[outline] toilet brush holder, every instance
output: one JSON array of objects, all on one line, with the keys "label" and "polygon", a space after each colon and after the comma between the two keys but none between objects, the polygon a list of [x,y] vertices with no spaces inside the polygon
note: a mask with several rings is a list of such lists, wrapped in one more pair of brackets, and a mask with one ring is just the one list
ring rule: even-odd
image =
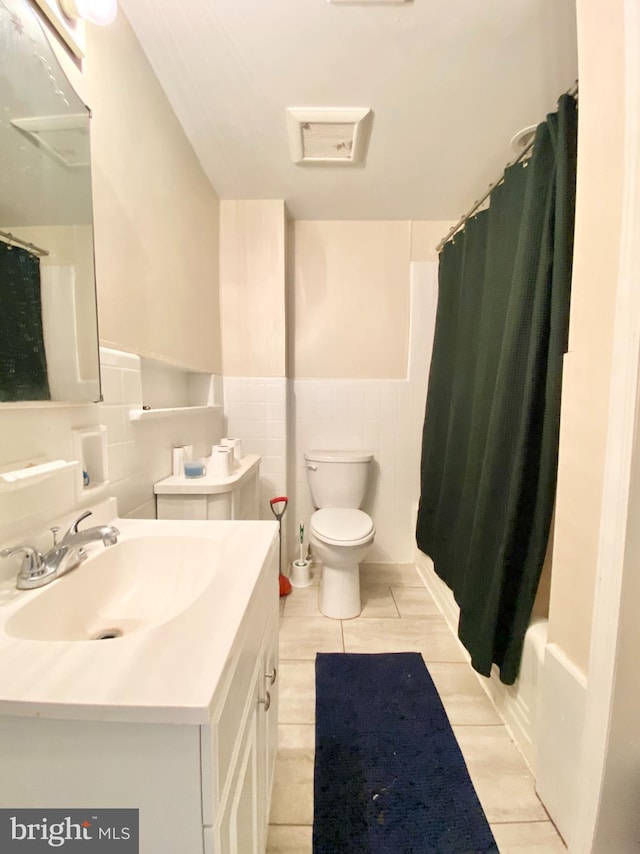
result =
[{"label": "toilet brush holder", "polygon": [[292,571],[290,579],[292,586],[298,588],[308,587],[312,582],[310,569],[311,565],[310,561],[306,560],[294,560],[292,564]]}]

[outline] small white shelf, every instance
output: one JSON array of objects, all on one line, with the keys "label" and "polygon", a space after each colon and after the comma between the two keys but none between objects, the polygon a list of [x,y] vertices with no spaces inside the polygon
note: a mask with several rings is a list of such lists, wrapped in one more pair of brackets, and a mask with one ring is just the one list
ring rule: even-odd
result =
[{"label": "small white shelf", "polygon": [[60,473],[75,468],[79,465],[78,461],[55,460],[37,463],[30,463],[26,462],[13,470],[0,472],[0,491],[7,491],[33,485]]},{"label": "small white shelf", "polygon": [[196,414],[206,412],[212,412],[221,407],[210,405],[189,406],[162,408],[142,409],[138,408],[130,410],[129,416],[131,421],[151,420],[187,414]]}]

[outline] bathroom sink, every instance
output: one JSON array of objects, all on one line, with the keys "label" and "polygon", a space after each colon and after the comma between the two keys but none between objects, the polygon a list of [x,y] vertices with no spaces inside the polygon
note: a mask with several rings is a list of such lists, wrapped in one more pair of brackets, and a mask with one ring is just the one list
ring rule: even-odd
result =
[{"label": "bathroom sink", "polygon": [[76,641],[109,640],[113,644],[117,639],[142,630],[159,626],[178,616],[196,600],[213,579],[219,562],[219,547],[203,538],[178,536],[145,536],[122,540],[109,548],[98,547],[83,564],[49,585],[26,594],[27,601],[5,621],[4,630],[7,635],[18,639],[41,641]]}]

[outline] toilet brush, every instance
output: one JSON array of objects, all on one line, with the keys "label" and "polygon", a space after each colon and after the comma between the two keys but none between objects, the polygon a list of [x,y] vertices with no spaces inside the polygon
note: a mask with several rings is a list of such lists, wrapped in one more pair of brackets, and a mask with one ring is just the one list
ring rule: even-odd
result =
[{"label": "toilet brush", "polygon": [[[279,526],[279,587],[280,597],[285,596],[291,593],[292,587],[290,581],[282,572],[282,520],[288,504],[288,498],[285,496],[281,496],[270,499],[270,506],[273,513],[278,522]],[[280,509],[276,509],[276,505],[282,505]]]},{"label": "toilet brush", "polygon": [[304,524],[300,521],[299,530],[299,559],[293,561],[292,568],[291,583],[293,587],[307,587],[311,582],[311,578],[309,570],[309,561],[305,559],[303,554],[304,548]]}]

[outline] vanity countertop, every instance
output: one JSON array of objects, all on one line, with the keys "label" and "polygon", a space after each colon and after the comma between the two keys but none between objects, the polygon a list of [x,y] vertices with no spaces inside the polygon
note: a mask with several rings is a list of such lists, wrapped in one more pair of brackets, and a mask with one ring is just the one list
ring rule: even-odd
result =
[{"label": "vanity countertop", "polygon": [[253,473],[257,471],[261,459],[259,455],[246,454],[229,476],[222,477],[208,473],[201,477],[195,478],[188,478],[183,475],[172,475],[154,484],[154,493],[159,494],[212,494],[228,492],[232,488],[239,485]]},{"label": "vanity countertop", "polygon": [[[207,724],[216,689],[251,598],[277,595],[277,523],[270,521],[159,521],[109,517],[120,532],[119,543],[107,549],[100,543],[89,545],[90,556],[83,565],[41,589],[17,591],[14,576],[0,581],[0,715],[108,721]],[[6,630],[9,619],[30,604],[59,584],[56,595],[63,596],[74,573],[91,573],[91,561],[102,553],[128,554],[137,549],[140,555],[151,540],[156,554],[199,555],[205,579],[199,573],[196,559],[172,574],[174,588],[163,590],[166,601],[182,596],[187,603],[192,593],[179,588],[194,583],[199,592],[187,606],[165,622],[149,623],[109,640],[38,640],[22,638]],[[146,603],[147,590],[149,608],[137,609],[154,615],[154,584],[147,585],[141,600]],[[162,567],[152,563],[149,571],[158,573],[158,598],[162,598]]]}]

